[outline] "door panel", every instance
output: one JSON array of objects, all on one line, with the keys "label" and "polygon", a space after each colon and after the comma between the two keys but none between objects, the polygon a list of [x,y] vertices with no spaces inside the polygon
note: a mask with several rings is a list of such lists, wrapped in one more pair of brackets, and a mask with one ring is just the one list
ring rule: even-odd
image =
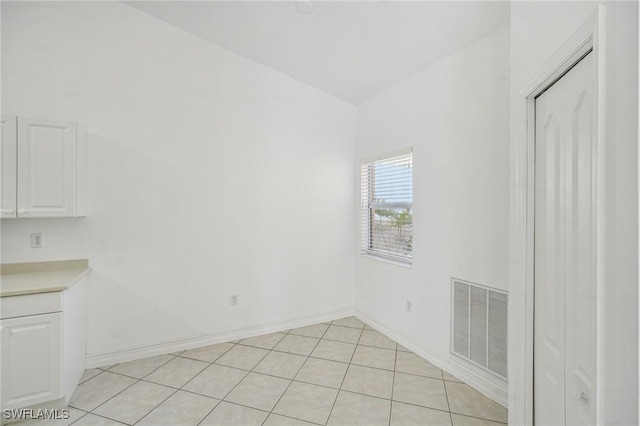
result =
[{"label": "door panel", "polygon": [[594,204],[595,118],[594,101],[595,73],[593,54],[588,54],[567,73],[536,99],[535,261],[534,338],[534,423],[541,425],[583,425],[595,423],[596,317],[595,266],[592,260],[595,252],[595,209]]},{"label": "door panel", "polygon": [[596,321],[595,264],[592,260],[595,256],[595,212],[593,207],[595,182],[594,164],[595,132],[593,87],[589,84],[593,64],[588,57],[576,66],[576,72],[582,75],[584,82],[575,81],[574,92],[580,93],[572,112],[572,136],[569,160],[567,164],[567,196],[570,201],[567,205],[567,247],[566,258],[570,259],[565,278],[566,293],[571,296],[571,303],[566,305],[567,331],[566,388],[567,386],[566,413],[567,423],[576,425],[594,424],[595,416],[595,405],[591,399],[595,398],[596,344]]},{"label": "door panel", "polygon": [[564,294],[562,287],[555,284],[562,280],[564,269],[564,258],[560,254],[564,252],[564,226],[562,213],[564,209],[564,202],[562,166],[564,155],[563,143],[565,134],[562,119],[552,112],[537,115],[538,123],[542,123],[537,132],[538,136],[536,150],[537,161],[536,200],[535,276],[539,278],[535,281],[535,305],[534,354],[537,381],[534,385],[534,398],[536,409],[536,423],[542,425],[558,425],[564,423],[564,408],[563,404],[564,386],[564,360],[565,356],[564,339]]}]

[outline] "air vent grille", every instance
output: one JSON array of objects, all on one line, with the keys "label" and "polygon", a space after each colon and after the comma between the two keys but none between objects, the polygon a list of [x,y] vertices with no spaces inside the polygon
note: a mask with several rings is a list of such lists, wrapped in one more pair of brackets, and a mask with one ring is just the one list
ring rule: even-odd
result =
[{"label": "air vent grille", "polygon": [[508,308],[508,297],[506,292],[452,278],[452,307],[453,311],[452,320],[452,331],[451,352],[507,380],[507,340],[508,326],[507,322]]}]

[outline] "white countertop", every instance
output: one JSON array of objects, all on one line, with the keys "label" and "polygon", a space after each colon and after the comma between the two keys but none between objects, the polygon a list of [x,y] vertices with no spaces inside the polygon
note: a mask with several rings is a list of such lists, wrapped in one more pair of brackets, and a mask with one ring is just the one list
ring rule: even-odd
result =
[{"label": "white countertop", "polygon": [[12,264],[3,264],[0,279],[0,297],[59,291],[63,291],[69,289],[84,277],[88,275],[91,270],[86,259],[77,260]]}]

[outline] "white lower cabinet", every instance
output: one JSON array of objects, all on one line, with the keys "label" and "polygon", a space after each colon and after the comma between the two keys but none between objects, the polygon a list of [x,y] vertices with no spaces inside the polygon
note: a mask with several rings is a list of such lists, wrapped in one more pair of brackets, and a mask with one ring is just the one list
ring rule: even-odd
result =
[{"label": "white lower cabinet", "polygon": [[2,320],[0,318],[1,342],[1,409],[41,408],[67,405],[85,369],[86,349],[86,278],[84,278],[71,288],[64,291],[4,297],[0,299]]},{"label": "white lower cabinet", "polygon": [[63,398],[61,370],[62,360],[62,312],[48,314],[29,316],[2,320],[2,409],[9,409],[22,408]]}]

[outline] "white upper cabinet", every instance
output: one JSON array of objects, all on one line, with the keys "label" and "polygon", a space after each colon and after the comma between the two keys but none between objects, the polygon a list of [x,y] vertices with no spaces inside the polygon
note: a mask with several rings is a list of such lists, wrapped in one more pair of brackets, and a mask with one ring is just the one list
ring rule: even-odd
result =
[{"label": "white upper cabinet", "polygon": [[[18,117],[3,117],[2,162],[2,217],[32,218],[55,217],[76,217],[86,215],[86,132],[77,123]],[[12,139],[11,129],[8,123],[17,121],[17,131]]]}]

